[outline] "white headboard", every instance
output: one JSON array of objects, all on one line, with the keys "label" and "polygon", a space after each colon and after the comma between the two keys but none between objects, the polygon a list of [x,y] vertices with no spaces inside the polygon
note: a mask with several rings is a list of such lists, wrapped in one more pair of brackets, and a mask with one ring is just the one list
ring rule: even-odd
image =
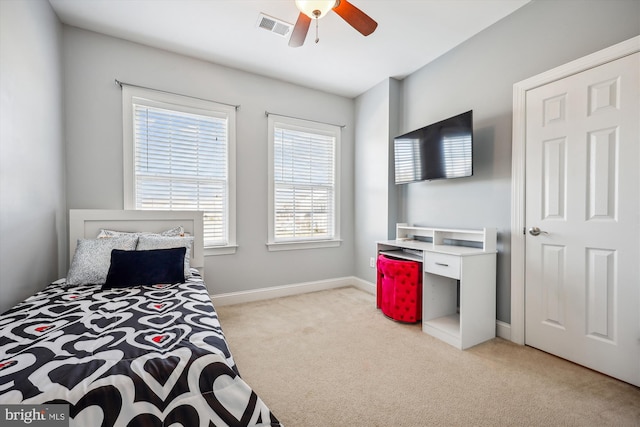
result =
[{"label": "white headboard", "polygon": [[101,229],[132,232],[151,232],[158,233],[181,225],[185,232],[195,236],[194,245],[191,255],[190,265],[195,268],[204,268],[203,227],[203,211],[161,211],[139,210],[110,210],[88,209],[70,209],[69,214],[69,251],[70,255],[69,262],[73,259],[78,239],[96,238]]}]

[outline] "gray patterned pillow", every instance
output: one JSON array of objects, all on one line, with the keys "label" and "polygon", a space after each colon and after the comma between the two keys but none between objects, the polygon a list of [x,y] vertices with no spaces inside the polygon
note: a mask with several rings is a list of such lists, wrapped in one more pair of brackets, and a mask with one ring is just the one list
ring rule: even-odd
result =
[{"label": "gray patterned pillow", "polygon": [[174,237],[170,237],[154,235],[140,235],[137,244],[136,250],[142,250],[165,249],[184,247],[186,248],[185,259],[185,278],[191,277],[190,266],[190,254],[194,239],[194,236]]},{"label": "gray patterned pillow", "polygon": [[105,283],[111,260],[111,252],[113,249],[130,250],[135,250],[137,243],[138,237],[134,235],[125,235],[106,239],[79,239],[69,270],[66,283],[70,285],[101,284]]},{"label": "gray patterned pillow", "polygon": [[176,237],[180,236],[181,237],[185,235],[185,234],[183,226],[177,226],[173,228],[162,232],[163,233],[160,233],[161,236],[172,237]]},{"label": "gray patterned pillow", "polygon": [[160,233],[140,232],[128,232],[120,231],[105,229],[101,229],[96,238],[110,238],[117,237],[125,235],[137,235],[135,236],[144,235],[157,235],[170,237],[177,236],[181,236],[185,235],[183,226],[177,226],[171,229],[166,230]]}]

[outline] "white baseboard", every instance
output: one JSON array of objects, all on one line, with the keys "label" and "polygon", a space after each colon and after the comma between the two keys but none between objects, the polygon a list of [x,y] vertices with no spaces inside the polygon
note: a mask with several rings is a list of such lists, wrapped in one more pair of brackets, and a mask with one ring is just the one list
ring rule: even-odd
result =
[{"label": "white baseboard", "polygon": [[351,277],[352,282],[351,285],[357,288],[373,295],[377,294],[376,293],[376,284],[366,281],[357,277]]},{"label": "white baseboard", "polygon": [[[256,301],[294,295],[324,290],[350,286],[354,286],[367,291],[366,286],[367,282],[363,281],[352,276],[347,277],[295,284],[263,288],[253,290],[211,295],[214,305],[219,306],[229,305]],[[371,285],[372,290],[376,288]]]},{"label": "white baseboard", "polygon": [[511,325],[502,321],[497,320],[496,323],[496,335],[501,338],[511,341]]}]

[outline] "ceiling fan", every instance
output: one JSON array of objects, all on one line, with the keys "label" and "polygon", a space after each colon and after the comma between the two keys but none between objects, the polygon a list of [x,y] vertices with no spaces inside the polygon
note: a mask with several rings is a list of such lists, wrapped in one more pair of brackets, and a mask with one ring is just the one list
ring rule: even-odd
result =
[{"label": "ceiling fan", "polygon": [[289,41],[289,47],[299,47],[303,45],[309,29],[312,20],[316,20],[316,43],[318,42],[317,29],[317,21],[332,10],[345,20],[351,26],[365,36],[367,36],[374,32],[378,24],[366,14],[346,0],[295,0],[295,3],[300,12]]}]

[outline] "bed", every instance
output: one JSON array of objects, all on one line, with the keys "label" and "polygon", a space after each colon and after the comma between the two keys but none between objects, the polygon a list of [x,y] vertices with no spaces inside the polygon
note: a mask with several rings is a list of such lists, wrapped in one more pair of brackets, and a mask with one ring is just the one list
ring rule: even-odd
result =
[{"label": "bed", "polygon": [[[71,265],[66,278],[56,281],[0,316],[0,404],[68,404],[71,426],[281,426],[278,420],[240,375],[229,349],[202,276],[204,256],[201,240],[192,237],[202,235],[202,214],[197,212],[71,210],[69,220]],[[174,280],[179,269],[184,272],[184,283]],[[110,254],[105,273],[105,252]]]}]

